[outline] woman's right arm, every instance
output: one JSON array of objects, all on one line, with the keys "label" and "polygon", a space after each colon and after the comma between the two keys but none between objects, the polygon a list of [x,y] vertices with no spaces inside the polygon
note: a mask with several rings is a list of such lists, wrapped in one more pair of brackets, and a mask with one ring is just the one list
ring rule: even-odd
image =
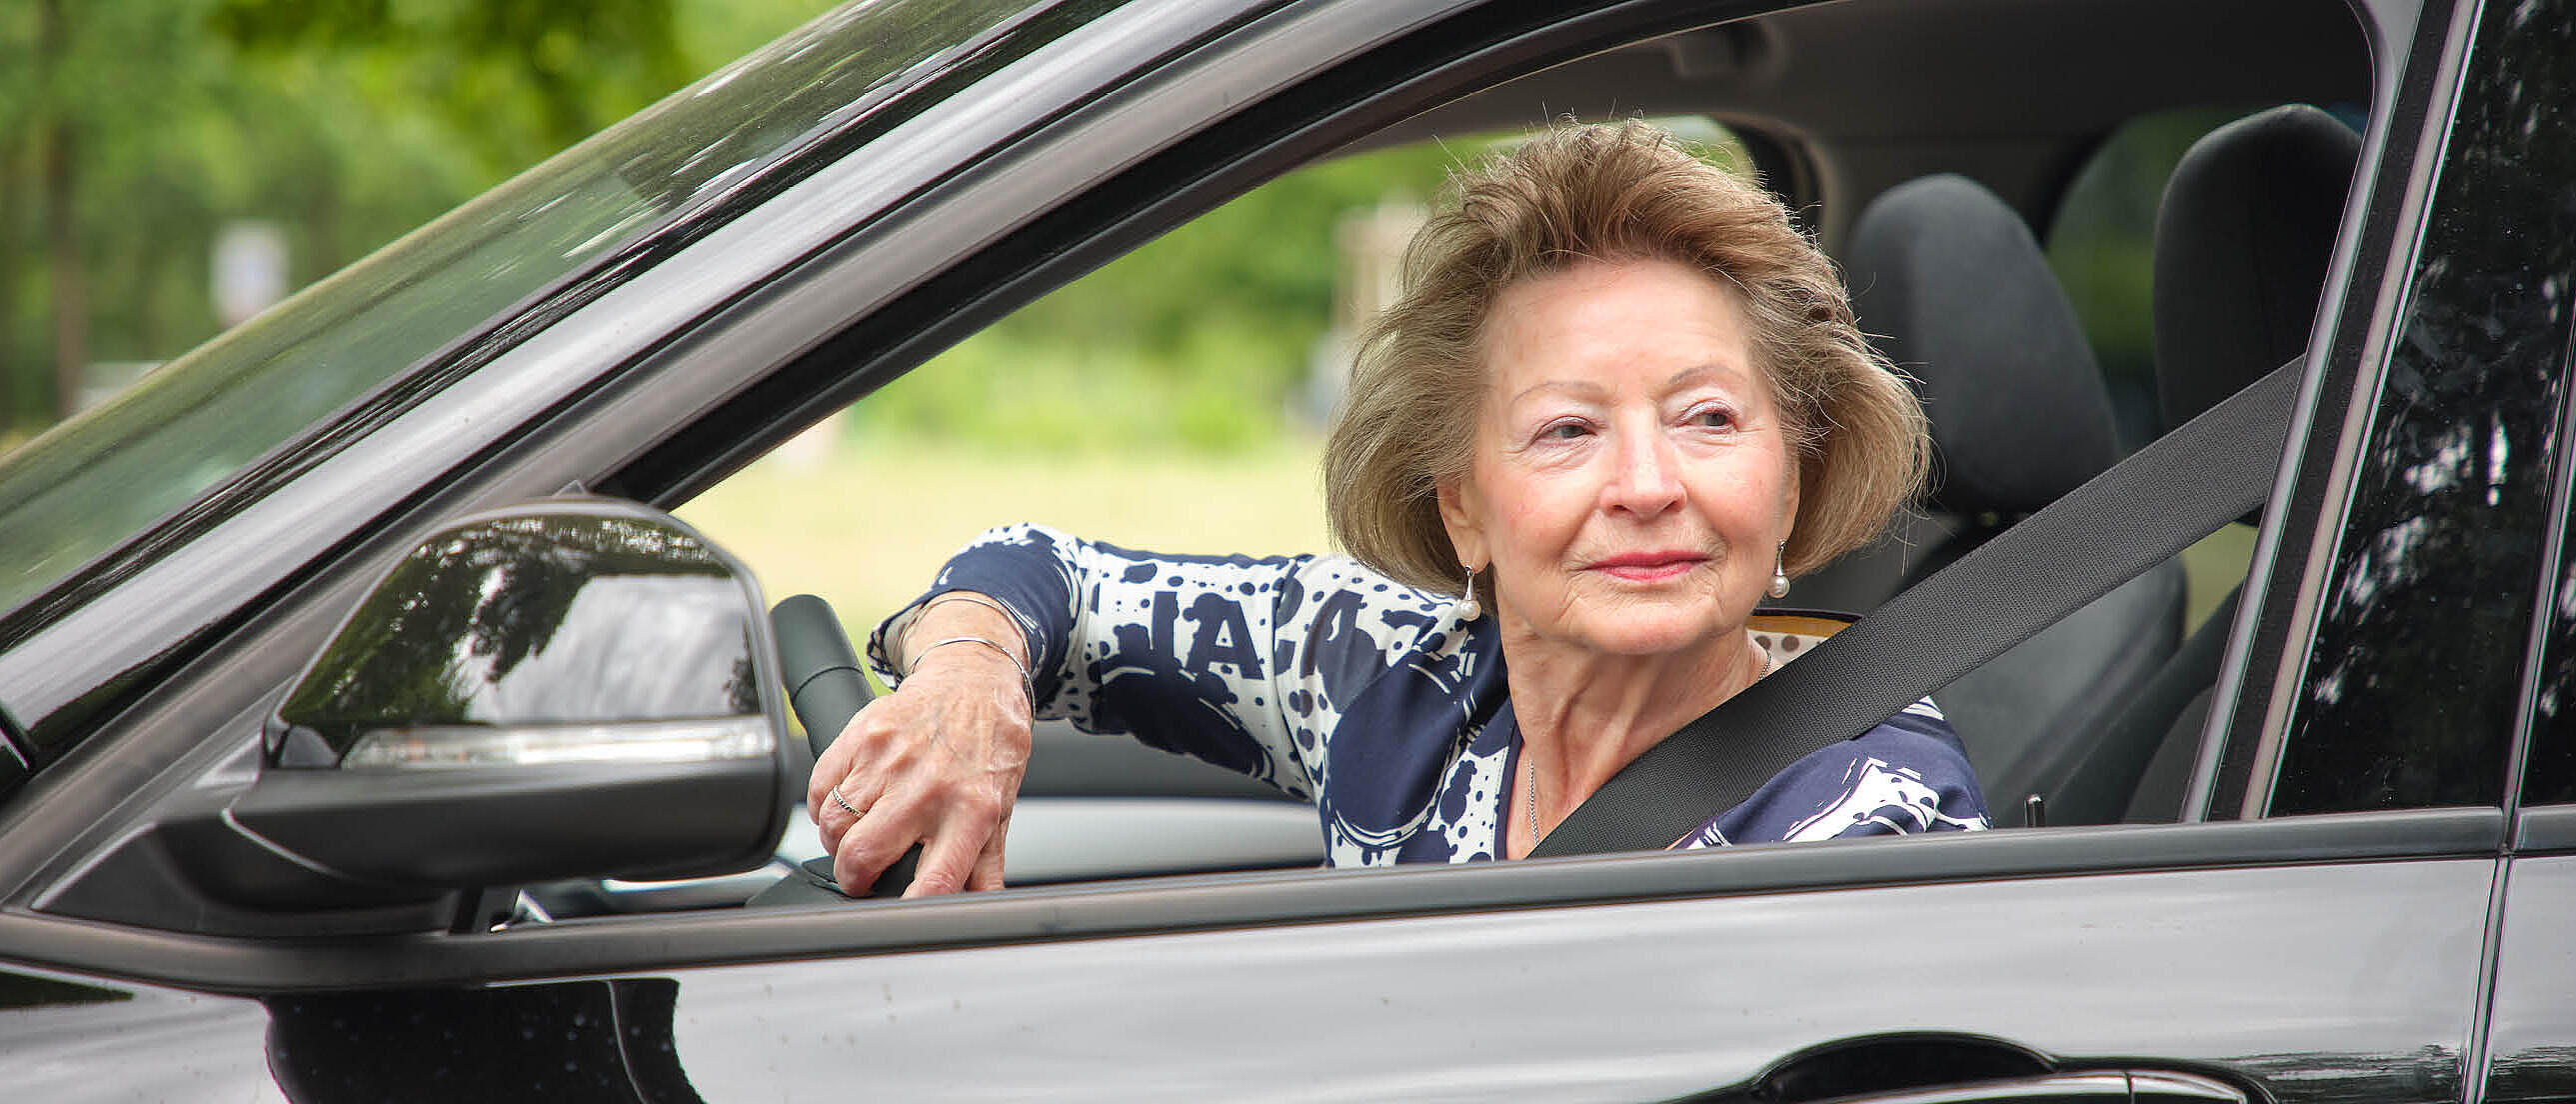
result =
[{"label": "woman's right arm", "polygon": [[[999,885],[1003,832],[1028,752],[1030,721],[1037,715],[1068,717],[1087,731],[1131,733],[1147,744],[1213,761],[1301,795],[1312,792],[1319,734],[1329,729],[1333,708],[1321,682],[1357,661],[1371,673],[1384,667],[1378,642],[1313,589],[1335,589],[1344,567],[1302,558],[1156,556],[1072,538],[1037,526],[992,529],[950,560],[929,592],[882,624],[869,643],[870,659],[896,689],[864,710],[818,762],[808,801],[845,889],[861,890],[917,840],[926,846],[911,895]],[[1321,652],[1308,646],[1318,622],[1332,640]]]},{"label": "woman's right arm", "polygon": [[1067,719],[1083,731],[1132,736],[1152,747],[1194,756],[1301,796],[1312,792],[1316,766],[1298,731],[1310,741],[1329,726],[1335,709],[1327,694],[1296,692],[1326,674],[1342,676],[1355,664],[1369,676],[1384,668],[1390,638],[1383,623],[1361,615],[1357,564],[1313,557],[1202,556],[1139,552],[1029,524],[990,529],[950,560],[931,589],[915,604],[887,619],[870,640],[870,661],[890,678],[905,667],[899,647],[936,638],[913,623],[923,610],[948,611],[956,590],[991,599],[1019,626],[1030,665],[1036,717]]}]

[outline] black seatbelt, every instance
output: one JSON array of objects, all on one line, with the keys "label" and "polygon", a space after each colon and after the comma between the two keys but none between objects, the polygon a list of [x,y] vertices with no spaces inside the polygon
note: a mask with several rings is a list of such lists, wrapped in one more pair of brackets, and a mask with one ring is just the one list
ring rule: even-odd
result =
[{"label": "black seatbelt", "polygon": [[1746,798],[1777,773],[1816,749],[1861,734],[2266,501],[2283,453],[2303,362],[2294,360],[2002,533],[1665,739],[1631,762],[1568,816],[1530,853],[1534,857],[1665,848]]}]

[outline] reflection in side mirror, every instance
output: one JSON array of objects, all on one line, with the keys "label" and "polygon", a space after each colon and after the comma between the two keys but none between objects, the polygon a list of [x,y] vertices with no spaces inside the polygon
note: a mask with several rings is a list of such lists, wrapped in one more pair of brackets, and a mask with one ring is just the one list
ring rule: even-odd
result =
[{"label": "reflection in side mirror", "polygon": [[766,863],[793,803],[774,644],[755,581],[738,563],[677,520],[630,502],[564,498],[468,517],[429,537],[399,562],[347,619],[269,721],[259,776],[209,815],[164,821],[162,844],[205,896],[241,908],[314,912],[436,901],[460,890],[575,877],[662,879],[733,873]]},{"label": "reflection in side mirror", "polygon": [[351,769],[443,769],[583,763],[715,761],[767,757],[780,737],[774,712],[764,711],[759,597],[747,574],[679,522],[626,503],[582,499],[466,520],[430,538],[395,566],[321,654],[280,709],[270,748],[272,766]]},{"label": "reflection in side mirror", "polygon": [[764,862],[785,820],[781,709],[761,598],[748,572],[680,522],[636,505],[609,500],[565,500],[467,519],[431,537],[389,572],[304,676],[272,722],[268,771],[234,811],[244,827],[328,868],[366,879],[457,887],[586,875],[669,878],[731,872]]}]

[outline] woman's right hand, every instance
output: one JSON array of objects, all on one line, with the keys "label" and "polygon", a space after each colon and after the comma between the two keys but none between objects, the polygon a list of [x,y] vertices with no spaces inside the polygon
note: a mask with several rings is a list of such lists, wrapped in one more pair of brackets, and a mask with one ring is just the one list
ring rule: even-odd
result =
[{"label": "woman's right hand", "polygon": [[1004,838],[1031,748],[1032,710],[1020,667],[1012,663],[1024,638],[999,612],[968,602],[945,602],[923,612],[905,635],[926,642],[971,635],[1014,650],[1009,656],[981,643],[952,643],[911,654],[910,670],[897,689],[864,707],[821,755],[809,780],[808,806],[832,859],[835,879],[844,892],[863,897],[882,872],[918,842],[924,850],[906,898],[1002,887]]}]

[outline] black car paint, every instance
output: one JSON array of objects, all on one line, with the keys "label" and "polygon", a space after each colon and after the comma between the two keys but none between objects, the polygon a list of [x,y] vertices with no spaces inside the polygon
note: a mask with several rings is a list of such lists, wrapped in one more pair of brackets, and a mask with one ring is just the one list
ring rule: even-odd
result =
[{"label": "black car paint", "polygon": [[[650,1064],[662,986],[676,981],[667,1021],[688,1083],[723,1097],[767,1086],[815,1096],[863,1085],[897,1096],[959,1088],[1082,1095],[1667,1096],[1741,1085],[1781,1058],[1833,1039],[1942,1028],[2012,1041],[2069,1068],[2157,1063],[2241,1077],[2278,1100],[2418,1100],[2527,1098],[2563,1090],[2568,958],[2551,936],[2571,897],[2564,857],[2495,858],[2506,847],[2504,810],[2470,809],[2184,826],[1999,833],[1982,838],[1357,874],[1228,876],[829,912],[688,916],[524,928],[461,939],[233,941],[132,930],[67,930],[24,891],[65,876],[97,836],[28,810],[65,794],[133,793],[128,809],[219,757],[171,720],[243,694],[215,685],[274,667],[211,647],[107,735],[165,758],[145,765],[79,761],[76,780],[45,779],[4,812],[0,871],[27,872],[0,924],[11,959],[132,980],[0,985],[0,1049],[50,1043],[48,1070],[96,1070],[152,1036],[220,1040],[186,1088],[322,1087],[348,1074],[348,1055],[309,1050],[316,1013],[401,1017],[406,1072],[466,1061],[507,1069],[563,1056],[562,1044],[515,1050],[489,1017],[500,1001],[571,1044],[611,1046],[642,1024],[633,1071]],[[2411,249],[2404,211],[2434,168],[2389,157],[2355,254]],[[2363,278],[2313,391],[2377,384],[2349,327],[2387,309]],[[2428,94],[2436,143],[2445,85],[2424,63],[2462,64],[2436,19],[2405,83]],[[2309,475],[2284,494],[2298,523],[2336,524],[2339,511]],[[2249,610],[2241,632],[2288,653],[2291,617]],[[582,446],[547,429],[514,462],[543,469]],[[317,621],[347,589],[314,582],[282,603]],[[380,558],[400,552],[399,531],[316,542]],[[744,441],[773,432],[742,410],[700,422]],[[235,634],[265,640],[319,638],[235,616]],[[356,1095],[437,1094],[417,1081],[346,1085]],[[615,420],[570,400],[542,407],[564,422]],[[2516,831],[2536,849],[2555,810],[2529,810]],[[480,479],[480,495],[532,493],[525,476]],[[587,974],[626,976],[476,990],[456,987]],[[701,484],[721,461],[646,483]],[[632,397],[653,374],[638,367],[616,382]],[[435,495],[417,498],[410,517],[454,507]],[[1025,260],[998,271],[1024,280],[1047,264]],[[2491,985],[2496,1013],[2491,1037],[2478,1014]],[[2336,438],[2329,403],[2311,443]],[[267,998],[191,996],[165,984]]]}]

